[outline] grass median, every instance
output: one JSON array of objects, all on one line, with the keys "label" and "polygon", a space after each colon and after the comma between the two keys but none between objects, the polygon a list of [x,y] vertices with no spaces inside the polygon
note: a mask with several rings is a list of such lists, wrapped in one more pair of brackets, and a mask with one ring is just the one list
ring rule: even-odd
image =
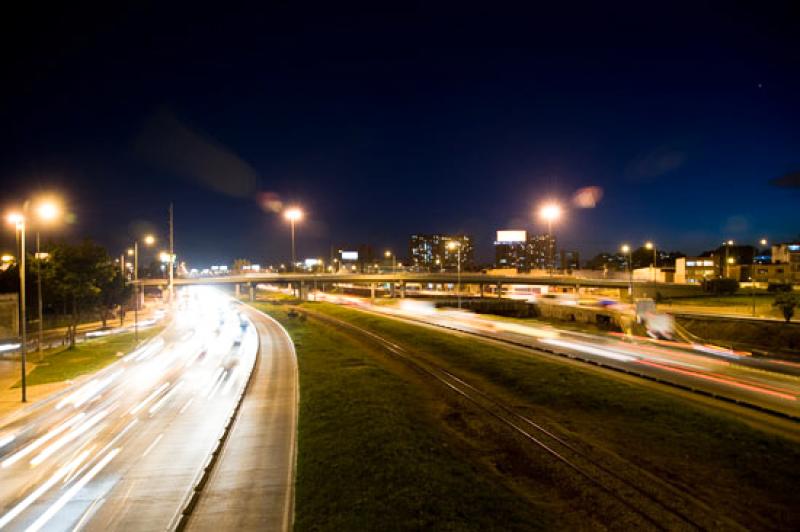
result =
[{"label": "grass median", "polygon": [[437,415],[440,406],[428,387],[398,374],[379,362],[384,355],[374,348],[317,321],[288,318],[284,306],[255,303],[276,318],[289,330],[297,350],[300,374],[300,397],[295,530],[532,530],[552,528],[552,509],[530,503],[503,483],[464,457],[452,435],[440,425]]},{"label": "grass median", "polygon": [[619,456],[669,481],[674,486],[703,500],[716,512],[748,527],[759,529],[798,529],[800,525],[800,493],[796,488],[800,483],[800,445],[798,441],[756,428],[727,411],[677,395],[656,385],[642,382],[509,348],[328,304],[315,304],[312,308],[370,329],[412,350],[419,356],[426,357],[515,404],[518,408],[588,446]]},{"label": "grass median", "polygon": [[[93,339],[77,344],[74,348],[62,347],[44,351],[41,360],[35,363],[35,367],[27,376],[27,385],[30,386],[71,380],[83,375],[96,372],[119,359],[120,354],[125,354],[133,350],[136,344],[134,333],[123,333]],[[161,325],[139,330],[140,343],[156,335],[164,329]],[[18,387],[22,384],[18,382],[14,387]]]}]

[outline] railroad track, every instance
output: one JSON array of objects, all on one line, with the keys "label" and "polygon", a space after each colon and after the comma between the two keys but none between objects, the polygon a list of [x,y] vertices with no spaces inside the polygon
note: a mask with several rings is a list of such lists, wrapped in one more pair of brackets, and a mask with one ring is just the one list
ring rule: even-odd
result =
[{"label": "railroad track", "polygon": [[[742,526],[729,519],[718,516],[714,510],[698,498],[679,489],[666,480],[616,455],[610,456],[606,453],[601,457],[560,436],[540,422],[520,413],[503,401],[482,390],[442,367],[428,360],[413,356],[406,348],[374,332],[351,323],[316,311],[304,310],[311,317],[340,329],[345,329],[369,339],[416,372],[433,379],[458,396],[479,408],[521,437],[524,441],[548,455],[587,482],[611,497],[655,529],[666,530],[745,530]],[[609,461],[616,462],[616,466],[610,465]]]}]

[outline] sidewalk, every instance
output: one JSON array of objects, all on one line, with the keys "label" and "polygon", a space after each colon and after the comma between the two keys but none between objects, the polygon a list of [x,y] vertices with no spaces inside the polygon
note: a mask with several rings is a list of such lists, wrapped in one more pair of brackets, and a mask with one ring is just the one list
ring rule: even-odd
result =
[{"label": "sidewalk", "polygon": [[[61,390],[70,385],[71,381],[44,384],[27,387],[27,403],[21,403],[21,388],[12,388],[15,384],[19,382],[21,377],[21,362],[16,360],[0,360],[0,423],[4,417],[25,406],[45,398],[51,394]],[[26,364],[26,375],[34,369],[35,364]]]}]

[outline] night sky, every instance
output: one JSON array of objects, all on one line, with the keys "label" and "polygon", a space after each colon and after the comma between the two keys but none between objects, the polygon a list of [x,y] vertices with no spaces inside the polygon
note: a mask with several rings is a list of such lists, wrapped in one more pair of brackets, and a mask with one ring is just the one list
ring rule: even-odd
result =
[{"label": "night sky", "polygon": [[[491,260],[494,230],[510,228],[544,229],[531,214],[542,200],[558,197],[566,206],[580,187],[600,186],[605,194],[594,208],[570,207],[556,231],[562,247],[580,250],[583,256],[654,238],[660,247],[694,254],[731,237],[745,244],[764,236],[775,242],[800,235],[800,189],[769,183],[800,169],[800,15],[790,2],[753,2],[749,7],[695,2],[678,9],[671,3],[569,3],[561,10],[498,2],[480,4],[419,2],[351,4],[290,2],[240,8],[217,2],[214,10],[191,5],[170,11],[148,3],[113,12],[66,6],[4,14],[0,123],[0,173],[3,207],[47,189],[65,194],[75,223],[46,235],[74,239],[90,236],[118,253],[150,226],[164,239],[168,203],[175,201],[177,254],[191,266],[201,267],[244,257],[263,263],[285,261],[289,253],[288,226],[272,209],[279,202],[303,205],[309,216],[298,228],[299,256],[327,256],[331,245],[367,243],[405,253],[412,232],[470,232],[478,239],[478,259]],[[3,250],[13,248],[13,230],[3,230]]]}]

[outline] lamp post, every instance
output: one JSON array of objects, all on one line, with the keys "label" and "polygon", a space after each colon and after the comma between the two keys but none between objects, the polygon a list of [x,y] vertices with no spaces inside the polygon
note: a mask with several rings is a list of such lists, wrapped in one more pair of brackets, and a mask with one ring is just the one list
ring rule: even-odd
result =
[{"label": "lamp post", "polygon": [[540,207],[538,216],[547,222],[548,232],[547,231],[548,241],[548,270],[550,275],[552,275],[555,265],[555,260],[552,230],[552,224],[559,219],[562,213],[562,207],[556,203],[550,202],[552,203],[547,203]]},{"label": "lamp post", "polygon": [[734,241],[729,239],[728,241],[724,242],[726,254],[725,252],[725,264],[724,277],[729,278],[730,271],[729,268],[730,261],[729,260],[729,250],[732,245],[733,247]]},{"label": "lamp post", "polygon": [[655,244],[651,241],[647,241],[645,244],[645,249],[652,250],[653,254],[653,261],[652,265],[653,271],[653,296],[655,300],[655,298],[657,287],[657,269],[656,271],[657,263],[657,252]]},{"label": "lamp post", "polygon": [[[15,226],[19,243],[19,278],[20,282],[19,301],[20,323],[21,342],[20,346],[21,362],[21,402],[27,402],[26,364],[27,352],[27,317],[26,294],[26,214],[29,210],[30,202],[24,201],[22,212],[10,213],[7,218],[8,222]],[[58,214],[59,210],[55,203],[46,200],[39,203],[36,208],[37,217],[45,221],[51,220]],[[38,282],[39,290],[39,347],[40,349],[43,334],[42,327],[41,273],[39,268]],[[37,255],[38,251],[39,234],[37,230]]]},{"label": "lamp post", "polygon": [[[751,266],[751,288],[752,310],[752,314],[755,318],[756,314],[756,307],[755,288],[756,278],[755,280],[756,270],[756,257],[754,256]],[[759,243],[762,247],[768,245],[768,240],[765,238],[761,238]],[[760,251],[756,247],[756,252]]]},{"label": "lamp post", "polygon": [[627,267],[629,274],[629,287],[628,291],[631,298],[633,297],[633,280],[632,257],[632,250],[630,246],[625,244],[620,248],[623,253],[628,255]]},{"label": "lamp post", "polygon": [[449,250],[457,250],[457,303],[458,309],[461,309],[461,241],[450,240],[447,246]]},{"label": "lamp post", "polygon": [[296,262],[295,235],[295,223],[302,219],[303,214],[302,210],[296,207],[290,207],[284,213],[284,217],[290,222],[291,230],[291,243],[292,265],[292,272],[296,272]]},{"label": "lamp post", "polygon": [[388,258],[392,258],[392,271],[393,275],[396,275],[396,257],[390,250],[386,250],[388,251],[385,251],[384,255],[388,260]]},{"label": "lamp post", "polygon": [[[18,263],[19,271],[20,288],[19,293],[20,322],[21,342],[20,346],[21,362],[21,398],[22,402],[27,402],[26,379],[27,330],[26,303],[25,266],[26,257],[25,242],[25,218],[23,214],[17,213],[13,213],[8,216],[8,222],[14,225],[19,241],[19,259]],[[24,207],[27,208],[27,201]]]},{"label": "lamp post", "polygon": [[[140,286],[138,282],[138,254],[139,242],[138,239],[134,241],[134,247],[128,253],[133,256],[134,263],[133,266],[133,273],[135,302],[134,307],[134,325],[135,341],[138,345],[138,314],[140,299]],[[155,242],[155,237],[152,235],[145,235],[142,242],[147,246],[152,246]]]},{"label": "lamp post", "polygon": [[[43,341],[43,305],[42,288],[41,261],[45,258],[40,249],[40,232],[37,228],[36,235],[36,253],[35,255],[37,267],[37,292],[38,314],[38,332],[37,351],[41,354]],[[53,220],[60,215],[61,211],[59,204],[52,200],[45,200],[38,205],[37,209],[38,218],[43,221],[47,222]]]}]

